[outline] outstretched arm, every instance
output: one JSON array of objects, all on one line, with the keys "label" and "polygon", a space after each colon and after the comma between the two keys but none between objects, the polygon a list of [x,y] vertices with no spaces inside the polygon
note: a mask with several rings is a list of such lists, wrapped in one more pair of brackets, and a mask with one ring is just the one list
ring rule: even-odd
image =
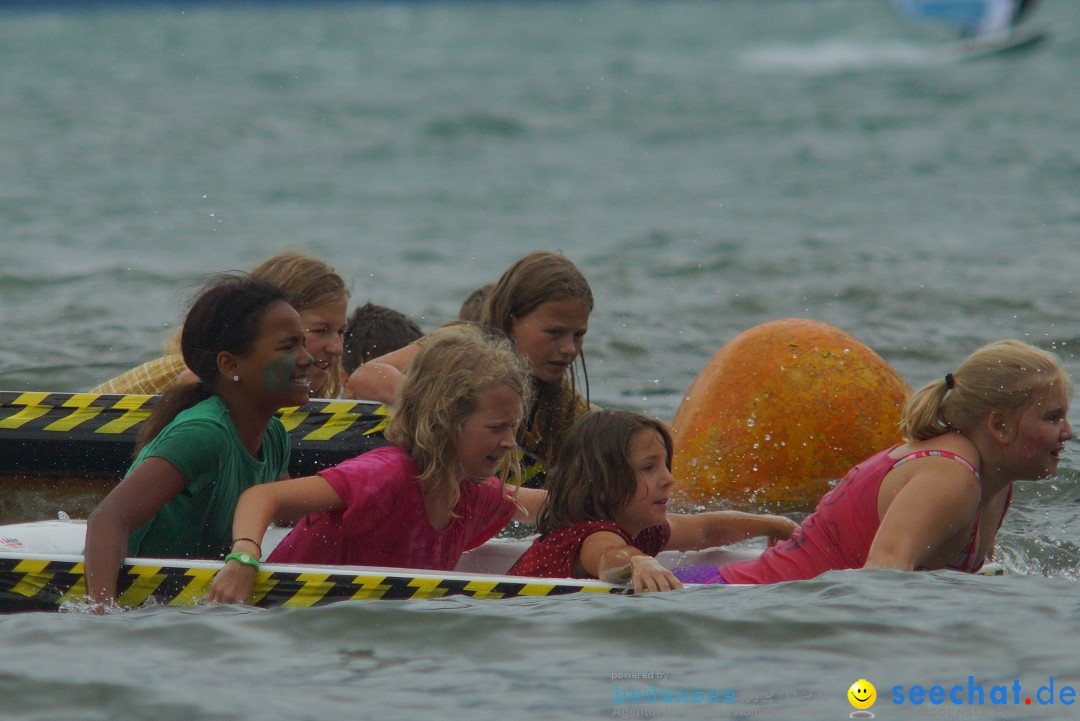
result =
[{"label": "outstretched arm", "polygon": [[575,563],[575,571],[611,583],[631,582],[635,593],[650,591],[663,591],[682,588],[682,585],[668,569],[664,567],[653,557],[632,546],[626,544],[617,534],[605,531],[599,531],[589,535],[583,542]]},{"label": "outstretched arm", "polygon": [[[271,521],[281,519],[295,520],[309,513],[339,509],[344,506],[342,500],[329,484],[319,476],[309,476],[253,486],[243,493],[238,502],[233,524],[234,551],[250,553],[255,556],[259,555],[264,534]],[[255,580],[255,568],[230,559],[215,576],[208,597],[210,603],[244,603],[249,600]]]},{"label": "outstretched arm", "polygon": [[404,376],[404,372],[412,358],[419,351],[420,345],[414,342],[401,348],[374,359],[369,360],[358,367],[349,378],[346,385],[349,397],[364,400],[373,400],[386,404],[394,403],[397,390]]},{"label": "outstretched arm", "polygon": [[539,511],[547,497],[547,490],[520,487],[513,491],[508,488],[508,497],[515,502],[517,508],[512,520],[536,525]]},{"label": "outstretched arm", "polygon": [[151,456],[138,464],[106,497],[91,514],[87,522],[85,553],[85,570],[88,594],[93,602],[103,607],[115,604],[119,569],[127,553],[129,535],[149,520],[170,500],[186,488],[186,481],[177,468],[164,458]]},{"label": "outstretched arm", "polygon": [[717,511],[692,514],[668,514],[668,520],[671,527],[671,535],[666,550],[699,550],[736,543],[752,537],[767,536],[770,545],[776,541],[788,538],[798,526],[794,521],[782,516],[731,511]]}]

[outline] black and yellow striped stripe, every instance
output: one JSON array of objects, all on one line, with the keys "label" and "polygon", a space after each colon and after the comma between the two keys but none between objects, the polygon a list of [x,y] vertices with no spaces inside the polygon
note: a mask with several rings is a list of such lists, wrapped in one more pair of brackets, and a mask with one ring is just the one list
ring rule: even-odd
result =
[{"label": "black and yellow striped stripe", "polygon": [[[0,391],[0,474],[60,474],[121,477],[129,466],[139,426],[147,419],[160,396]],[[340,400],[312,400],[306,406],[282,409],[278,414],[290,434],[293,446],[290,472],[292,476],[307,475],[385,443],[382,437],[388,418],[387,406],[372,402]]]},{"label": "black and yellow striped stripe", "polygon": [[[429,572],[390,571],[382,569],[344,570],[327,567],[296,567],[264,565],[257,576],[251,605],[262,607],[309,607],[349,600],[391,600],[437,598],[458,595],[487,599],[497,599],[524,596],[552,596],[581,592],[626,593],[623,587],[588,580],[540,579]],[[24,557],[0,555],[0,612],[56,611],[66,602],[85,602],[86,587],[82,559],[77,557]],[[121,569],[118,587],[118,604],[135,608],[147,603],[180,606],[194,605],[204,600],[220,564],[209,562],[172,563],[148,559],[133,559]]]}]

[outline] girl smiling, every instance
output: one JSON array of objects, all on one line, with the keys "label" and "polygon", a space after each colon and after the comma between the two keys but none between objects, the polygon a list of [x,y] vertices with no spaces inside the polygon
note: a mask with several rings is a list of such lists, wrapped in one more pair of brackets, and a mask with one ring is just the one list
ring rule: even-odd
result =
[{"label": "girl smiling", "polygon": [[177,385],[161,397],[139,435],[136,458],[127,474],[92,513],[87,526],[85,561],[89,595],[97,604],[108,605],[115,600],[118,570],[124,557],[217,558],[230,548],[230,523],[240,493],[252,486],[284,477],[291,451],[288,435],[275,414],[282,407],[302,405],[308,401],[311,357],[304,348],[304,333],[299,317],[280,288],[257,278],[238,274],[217,276],[197,297],[185,319],[181,342],[184,361],[199,377],[195,382]]},{"label": "girl smiling", "polygon": [[226,563],[213,582],[209,598],[212,602],[246,602],[251,594],[265,529],[273,519],[301,519],[268,557],[270,562],[289,563],[381,566],[452,570],[463,552],[486,542],[511,520],[532,520],[546,493],[532,489],[513,489],[495,474],[502,467],[515,474],[518,464],[507,462],[515,450],[515,437],[529,393],[528,372],[508,340],[451,326],[433,331],[408,367],[386,435],[391,444],[366,453],[319,474],[251,488],[238,502],[233,528],[234,548],[242,556]]},{"label": "girl smiling", "polygon": [[716,567],[689,566],[675,570],[683,581],[722,583],[768,583],[813,578],[829,570],[860,568],[978,571],[992,551],[999,528],[1010,506],[1014,481],[1046,478],[1055,474],[1062,450],[1073,435],[1067,416],[1073,385],[1059,359],[1053,354],[1018,340],[1001,340],[982,347],[970,355],[958,369],[924,386],[909,399],[900,423],[906,442],[884,449],[853,467],[805,520],[789,541],[768,549],[756,560]]}]

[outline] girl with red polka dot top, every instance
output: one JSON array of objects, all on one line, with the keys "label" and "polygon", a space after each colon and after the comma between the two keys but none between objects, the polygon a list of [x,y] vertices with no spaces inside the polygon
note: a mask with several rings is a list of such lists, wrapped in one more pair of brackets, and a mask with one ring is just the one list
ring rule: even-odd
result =
[{"label": "girl with red polka dot top", "polygon": [[737,542],[757,535],[776,539],[788,538],[797,524],[780,516],[725,511],[690,514],[667,513],[667,505],[674,480],[671,474],[673,446],[669,430],[659,421],[630,411],[596,410],[582,418],[568,431],[559,464],[548,477],[548,497],[536,521],[541,534],[511,569],[511,575],[550,577],[598,578],[608,582],[631,582],[635,592],[669,590],[683,586],[654,556],[664,550],[699,550]]}]

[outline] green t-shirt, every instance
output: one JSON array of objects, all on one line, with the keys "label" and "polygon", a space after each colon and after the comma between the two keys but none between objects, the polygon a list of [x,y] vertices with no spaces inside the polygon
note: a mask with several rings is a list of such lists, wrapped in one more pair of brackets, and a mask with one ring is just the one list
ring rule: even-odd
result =
[{"label": "green t-shirt", "polygon": [[283,425],[276,417],[271,420],[261,448],[261,458],[255,458],[242,445],[225,405],[218,396],[213,396],[181,412],[139,453],[132,468],[148,457],[161,457],[177,468],[186,481],[186,488],[167,503],[143,526],[130,535],[128,546],[129,556],[168,558],[220,558],[231,545],[233,519],[239,495],[251,486],[280,479],[286,473],[290,452],[290,441]]}]

